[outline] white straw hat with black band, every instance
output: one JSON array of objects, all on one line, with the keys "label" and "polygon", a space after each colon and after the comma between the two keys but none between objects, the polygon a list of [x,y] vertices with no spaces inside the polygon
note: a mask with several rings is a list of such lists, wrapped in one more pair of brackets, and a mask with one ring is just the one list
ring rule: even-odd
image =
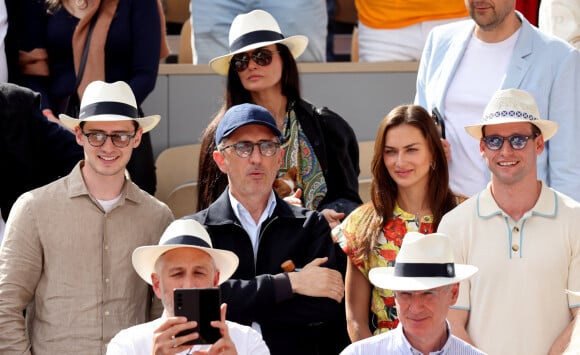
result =
[{"label": "white straw hat with black band", "polygon": [[154,115],[143,117],[139,117],[138,108],[134,94],[128,84],[122,81],[118,81],[113,83],[108,83],[101,81],[92,81],[86,88],[81,100],[78,118],[72,117],[65,114],[60,114],[59,117],[63,125],[72,130],[82,122],[95,121],[123,121],[132,120],[136,121],[143,130],[143,133],[150,131],[157,125],[160,120],[160,115]]},{"label": "white straw hat with black band", "polygon": [[210,236],[202,225],[197,221],[190,219],[174,220],[165,230],[160,240],[158,245],[137,247],[132,254],[132,263],[135,270],[140,277],[148,283],[152,285],[151,275],[154,271],[157,260],[165,253],[171,250],[179,248],[192,248],[204,251],[211,256],[220,274],[218,283],[221,284],[230,278],[238,267],[239,260],[236,254],[230,251],[213,248]]},{"label": "white straw hat with black band", "polygon": [[413,291],[426,290],[456,283],[468,278],[475,274],[479,269],[474,266],[454,263],[451,245],[448,237],[440,232],[426,235],[416,232],[410,232],[405,235],[399,252],[396,258],[394,267],[384,267],[372,268],[369,273],[369,278],[372,284],[383,289],[406,291]]},{"label": "white straw hat with black band", "polygon": [[308,44],[308,37],[301,35],[297,35],[286,37],[283,35],[277,22],[271,14],[263,10],[254,10],[248,13],[238,15],[233,21],[229,33],[229,47],[230,53],[213,59],[209,63],[210,67],[217,73],[221,75],[227,75],[229,68],[231,59],[235,54],[247,52],[255,49],[278,43],[282,44],[288,47],[294,58],[299,57],[304,51]]},{"label": "white straw hat with black band", "polygon": [[484,111],[481,123],[476,125],[466,126],[465,129],[471,136],[479,140],[482,138],[482,126],[511,123],[528,122],[535,125],[542,133],[544,141],[549,140],[558,131],[558,125],[556,122],[540,118],[539,108],[533,96],[526,91],[517,89],[507,89],[496,91],[487,105]]}]

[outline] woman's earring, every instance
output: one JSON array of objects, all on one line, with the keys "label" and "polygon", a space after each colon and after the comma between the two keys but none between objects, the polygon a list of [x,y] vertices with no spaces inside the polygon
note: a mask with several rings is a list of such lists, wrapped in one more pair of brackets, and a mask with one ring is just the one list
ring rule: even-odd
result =
[{"label": "woman's earring", "polygon": [[436,166],[436,165],[435,161],[431,161],[430,164],[431,169],[434,170],[435,170]]}]

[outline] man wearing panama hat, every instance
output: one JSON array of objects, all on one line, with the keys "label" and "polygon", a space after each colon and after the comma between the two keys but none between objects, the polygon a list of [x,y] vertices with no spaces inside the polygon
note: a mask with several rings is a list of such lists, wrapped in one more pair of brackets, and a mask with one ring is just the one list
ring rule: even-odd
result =
[{"label": "man wearing panama hat", "polygon": [[[175,317],[174,310],[173,289],[178,288],[206,288],[217,287],[231,276],[236,270],[239,260],[233,252],[213,248],[211,240],[204,227],[194,220],[176,220],[168,226],[157,245],[141,246],[134,250],[132,257],[132,263],[136,272],[144,281],[153,286],[153,290],[164,306],[164,315],[156,320],[123,330],[112,339],[107,348],[107,355],[131,355],[167,353],[192,353],[203,346],[193,346],[184,343],[196,338],[196,333],[180,336],[178,333],[195,327],[184,317]],[[225,320],[226,312],[226,304],[221,305],[221,319],[215,327],[221,330],[222,337],[207,349],[211,353],[228,354],[269,355],[270,353],[260,334],[249,327]]]},{"label": "man wearing panama hat", "polygon": [[476,277],[462,284],[458,301],[448,315],[454,334],[491,354],[536,354],[561,353],[568,342],[579,304],[579,299],[565,293],[565,289],[580,290],[580,239],[577,232],[580,228],[580,204],[571,198],[548,187],[537,176],[537,159],[558,129],[556,122],[541,119],[535,100],[530,93],[517,89],[498,90],[486,107],[480,124],[465,127],[467,133],[479,141],[479,149],[491,174],[491,181],[486,188],[445,215],[437,231],[450,234],[456,261],[476,265],[480,271]]},{"label": "man wearing panama hat", "polygon": [[[77,164],[69,175],[47,185],[23,194],[15,203],[9,217],[0,255],[0,354],[56,354],[79,353],[102,354],[108,341],[121,329],[159,315],[161,305],[156,301],[157,310],[152,307],[154,298],[150,290],[133,271],[128,256],[137,246],[156,243],[165,227],[174,219],[168,207],[137,187],[126,174],[126,166],[134,148],[140,144],[142,133],[150,130],[159,122],[159,115],[139,118],[134,94],[125,82],[108,83],[96,81],[88,85],[82,98],[79,118],[60,116],[64,125],[74,130],[76,142],[83,147],[84,159]],[[26,308],[26,320],[22,314]]]},{"label": "man wearing panama hat", "polygon": [[438,233],[426,235],[415,232],[409,232],[404,237],[400,251],[396,258],[394,267],[381,267],[370,269],[369,280],[377,287],[393,290],[399,322],[399,326],[394,330],[353,343],[343,351],[341,355],[407,354],[411,355],[432,353],[475,355],[483,353],[460,339],[450,334],[450,330],[446,318],[449,308],[456,302],[459,291],[459,282],[469,278],[477,272],[477,267],[454,263],[451,245],[448,236]]}]

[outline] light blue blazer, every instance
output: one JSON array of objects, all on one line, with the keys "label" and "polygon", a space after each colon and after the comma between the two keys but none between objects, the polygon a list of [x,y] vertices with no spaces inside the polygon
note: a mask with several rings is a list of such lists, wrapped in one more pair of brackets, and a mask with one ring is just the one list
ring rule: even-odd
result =
[{"label": "light blue blazer", "polygon": [[[580,142],[580,52],[565,42],[542,32],[528,22],[521,14],[517,13],[522,22],[521,31],[508,66],[508,70],[501,85],[501,89],[517,88],[531,92],[538,104],[541,118],[555,121],[560,125],[556,135],[547,142],[545,151],[538,159],[538,178],[543,180],[551,187],[580,201],[580,153],[574,143]],[[429,35],[422,56],[417,78],[415,102],[430,111],[436,106],[445,117],[444,98],[473,33],[475,24],[471,19],[434,28]]]}]

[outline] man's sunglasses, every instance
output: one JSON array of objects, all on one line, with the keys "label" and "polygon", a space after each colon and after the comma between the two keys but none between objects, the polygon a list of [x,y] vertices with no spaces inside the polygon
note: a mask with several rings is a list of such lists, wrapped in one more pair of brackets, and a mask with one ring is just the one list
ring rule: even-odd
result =
[{"label": "man's sunglasses", "polygon": [[111,138],[111,140],[114,146],[120,148],[124,148],[128,146],[131,140],[131,139],[135,138],[136,134],[120,133],[108,134],[100,132],[84,132],[83,130],[82,134],[87,137],[89,144],[94,147],[101,147],[106,143],[107,138]]},{"label": "man's sunglasses", "polygon": [[252,52],[251,55],[248,53],[240,53],[233,56],[230,62],[230,66],[237,72],[241,72],[248,68],[250,58],[257,64],[260,66],[267,66],[272,62],[272,58],[274,53],[279,53],[279,51],[272,51],[268,49],[264,48],[259,48]]},{"label": "man's sunglasses", "polygon": [[508,137],[504,137],[497,135],[490,135],[482,138],[487,148],[495,151],[499,150],[503,147],[504,141],[508,141],[512,149],[516,150],[520,150],[525,148],[529,139],[534,139],[539,135],[536,133],[532,133],[534,134],[528,136],[520,134],[515,134]]}]

